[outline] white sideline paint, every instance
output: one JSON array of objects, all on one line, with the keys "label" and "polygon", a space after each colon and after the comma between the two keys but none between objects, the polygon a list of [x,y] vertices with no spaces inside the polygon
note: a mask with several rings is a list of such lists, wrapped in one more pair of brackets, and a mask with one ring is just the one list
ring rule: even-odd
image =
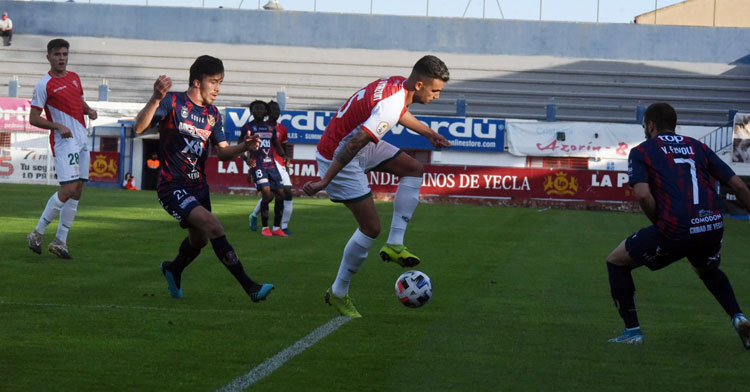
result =
[{"label": "white sideline paint", "polygon": [[264,378],[280,367],[286,362],[290,360],[333,332],[346,323],[352,320],[352,317],[342,316],[338,316],[327,323],[319,327],[306,336],[272,357],[267,359],[243,376],[237,378],[217,391],[222,392],[239,391],[243,391]]},{"label": "white sideline paint", "polygon": [[[316,329],[306,336],[272,357],[267,359],[248,373],[234,380],[217,391],[223,392],[236,391],[243,391],[269,375],[287,362],[336,330],[353,319],[351,317],[339,316]],[[89,305],[51,303],[35,303],[7,302],[0,300],[0,305],[15,306],[40,307],[74,308],[97,309],[105,310],[110,309],[139,310],[170,312],[238,313],[247,312],[240,309],[212,309],[166,308],[143,306],[126,306],[114,304]]]}]

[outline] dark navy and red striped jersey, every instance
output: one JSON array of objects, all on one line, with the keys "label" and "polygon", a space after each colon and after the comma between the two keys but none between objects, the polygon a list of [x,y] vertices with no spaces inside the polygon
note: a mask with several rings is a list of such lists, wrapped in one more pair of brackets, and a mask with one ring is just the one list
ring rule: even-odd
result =
[{"label": "dark navy and red striped jersey", "polygon": [[275,159],[275,155],[273,145],[273,140],[277,137],[275,127],[271,126],[263,121],[253,120],[242,127],[240,135],[245,135],[249,132],[250,135],[260,135],[260,148],[256,151],[249,151],[248,153],[251,159],[255,161],[255,167],[266,169],[276,168]]},{"label": "dark navy and red striped jersey", "polygon": [[632,149],[629,156],[629,182],[632,187],[637,183],[648,183],[652,194],[656,201],[658,212],[658,220],[656,224],[659,234],[670,240],[685,240],[694,235],[715,231],[719,232],[723,230],[722,210],[723,204],[716,187],[716,180],[726,183],[735,174],[732,169],[704,144],[692,138],[672,133],[662,133]]},{"label": "dark navy and red striped jersey", "polygon": [[208,141],[217,144],[226,140],[220,113],[217,107],[212,105],[206,106],[200,106],[192,102],[185,92],[177,93],[169,92],[160,103],[154,115],[152,123],[159,122],[161,168],[157,188],[160,198],[163,194],[176,189],[200,189],[208,186],[204,171],[205,162],[208,155]]}]

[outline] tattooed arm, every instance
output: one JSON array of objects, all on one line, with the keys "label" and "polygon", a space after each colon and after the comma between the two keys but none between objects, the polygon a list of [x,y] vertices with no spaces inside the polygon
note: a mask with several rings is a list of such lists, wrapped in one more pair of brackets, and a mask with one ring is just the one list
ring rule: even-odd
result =
[{"label": "tattooed arm", "polygon": [[364,146],[373,141],[372,137],[364,130],[360,127],[353,135],[346,140],[345,144],[339,148],[328,170],[323,178],[319,181],[309,182],[304,185],[303,189],[306,194],[311,196],[325,188],[336,176],[356,155]]}]

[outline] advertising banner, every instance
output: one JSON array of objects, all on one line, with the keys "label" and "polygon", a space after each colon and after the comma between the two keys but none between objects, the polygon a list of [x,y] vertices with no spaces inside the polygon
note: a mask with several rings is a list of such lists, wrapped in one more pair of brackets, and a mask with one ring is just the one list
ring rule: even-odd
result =
[{"label": "advertising banner", "polygon": [[[505,143],[505,120],[500,119],[478,118],[417,116],[418,119],[448,139],[452,144],[451,150],[458,150],[500,152],[504,151]],[[284,111],[279,120],[288,130],[289,142],[293,144],[317,144],[328,123],[336,112],[310,111]],[[401,148],[412,149],[432,149],[431,144],[424,138],[399,124],[397,124],[383,139]],[[225,118],[225,132],[229,140],[237,140],[240,128],[252,118],[247,108],[227,108]]]},{"label": "advertising banner", "polygon": [[[39,184],[56,184],[57,176],[54,167],[54,159],[48,155],[48,149],[0,149],[0,183]],[[90,152],[90,160],[89,181],[117,183],[118,179],[119,152]],[[46,181],[49,174],[51,181]]]},{"label": "advertising banner", "polygon": [[[547,199],[573,201],[601,201],[610,202],[633,201],[632,192],[628,184],[628,176],[627,172],[560,169],[483,167],[424,165],[425,169],[421,191],[422,196],[510,199]],[[244,162],[238,159],[227,162],[221,162],[215,157],[210,157],[206,164],[206,174],[211,186],[225,189],[230,188],[255,188],[246,181],[249,169]],[[290,174],[295,190],[300,190],[306,182],[318,179],[316,161],[306,160],[293,160],[290,165]],[[399,178],[388,173],[370,172],[368,176],[372,191],[376,193],[396,193]]]},{"label": "advertising banner", "polygon": [[732,137],[733,147],[732,162],[750,162],[750,113],[737,113],[734,118],[733,134]]},{"label": "advertising banner", "polygon": [[0,97],[0,130],[5,131],[36,131],[48,134],[49,130],[42,129],[29,125],[28,115],[31,107],[29,99],[16,98]]},{"label": "advertising banner", "polygon": [[[52,169],[48,172],[48,165],[53,166],[53,159],[48,155],[48,149],[33,149],[25,150],[0,148],[0,183],[3,182],[27,184],[46,184],[56,182],[56,175]],[[49,173],[52,182],[46,181]]]},{"label": "advertising banner", "polygon": [[521,156],[591,157],[596,157],[606,159],[627,159],[630,149],[636,146],[645,140],[641,125],[634,124],[559,122],[507,122],[507,130],[508,150],[511,154]]}]

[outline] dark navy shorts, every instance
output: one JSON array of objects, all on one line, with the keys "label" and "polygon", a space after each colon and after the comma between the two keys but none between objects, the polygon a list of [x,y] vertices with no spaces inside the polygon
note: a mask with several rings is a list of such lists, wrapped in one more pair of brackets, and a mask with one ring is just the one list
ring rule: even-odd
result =
[{"label": "dark navy shorts", "polygon": [[257,190],[260,191],[262,187],[269,187],[273,191],[283,188],[283,182],[281,176],[279,172],[275,167],[271,168],[262,168],[257,166],[252,169],[253,177]]},{"label": "dark navy shorts", "polygon": [[665,267],[683,258],[687,258],[692,265],[697,268],[711,268],[718,267],[720,263],[720,253],[722,242],[722,231],[713,232],[708,235],[704,234],[694,235],[679,241],[662,239],[654,225],[642,229],[626,239],[625,246],[632,259],[639,265],[644,265],[651,270],[657,270]]},{"label": "dark navy shorts", "polygon": [[206,186],[199,189],[174,189],[161,195],[159,199],[160,203],[164,209],[177,220],[182,228],[189,228],[188,217],[191,211],[198,206],[202,206],[211,212],[211,206],[209,188]]}]

